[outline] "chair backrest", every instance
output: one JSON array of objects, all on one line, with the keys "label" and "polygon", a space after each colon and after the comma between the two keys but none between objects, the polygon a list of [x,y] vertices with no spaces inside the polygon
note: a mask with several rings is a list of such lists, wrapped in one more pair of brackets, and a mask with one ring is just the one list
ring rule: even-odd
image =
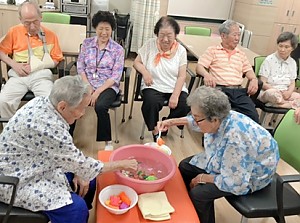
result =
[{"label": "chair backrest", "polygon": [[67,14],[62,13],[48,12],[43,12],[42,15],[42,22],[52,23],[69,24],[70,24],[71,16]]},{"label": "chair backrest", "polygon": [[210,28],[195,26],[185,26],[185,34],[192,35],[208,36],[211,36],[211,30]]},{"label": "chair backrest", "polygon": [[240,37],[239,44],[242,44],[243,37],[245,29],[245,25],[242,24],[238,22],[236,23],[239,25],[240,31]]},{"label": "chair backrest", "polygon": [[294,167],[296,170],[300,172],[300,139],[299,135],[300,131],[300,125],[295,122],[294,117],[294,110],[289,110],[282,119],[275,130],[274,137],[278,144],[280,152],[280,157],[290,165]]},{"label": "chair backrest", "polygon": [[242,38],[242,42],[241,45],[246,48],[249,48],[250,46],[252,34],[252,31],[246,30],[245,30]]},{"label": "chair backrest", "polygon": [[266,57],[267,56],[258,56],[254,58],[254,71],[256,75],[257,76],[258,76],[260,68],[262,64]]}]

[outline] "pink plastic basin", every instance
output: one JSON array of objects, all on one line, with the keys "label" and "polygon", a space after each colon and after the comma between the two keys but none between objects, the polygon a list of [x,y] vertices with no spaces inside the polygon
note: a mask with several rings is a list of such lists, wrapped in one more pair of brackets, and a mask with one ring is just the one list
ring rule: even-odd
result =
[{"label": "pink plastic basin", "polygon": [[150,161],[157,162],[161,164],[165,167],[166,172],[166,176],[160,179],[152,181],[140,180],[131,178],[123,174],[119,171],[115,171],[117,182],[120,184],[126,185],[134,189],[138,194],[151,192],[155,192],[161,190],[167,182],[169,180],[174,176],[177,167],[174,159],[170,156],[152,147],[138,144],[136,145],[129,145],[121,147],[111,153],[110,160],[113,161],[134,158],[138,160],[140,159],[145,160],[145,159]]}]

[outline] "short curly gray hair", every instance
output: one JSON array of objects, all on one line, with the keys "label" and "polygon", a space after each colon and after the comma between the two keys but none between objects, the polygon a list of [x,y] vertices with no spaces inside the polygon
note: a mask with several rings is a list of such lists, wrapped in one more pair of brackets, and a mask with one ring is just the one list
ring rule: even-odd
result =
[{"label": "short curly gray hair", "polygon": [[220,90],[215,88],[203,86],[200,86],[193,92],[188,96],[187,100],[187,104],[192,107],[194,107],[198,110],[203,113],[203,114],[208,120],[212,120],[212,118],[216,118],[220,120],[221,121],[228,115],[231,108],[227,95]]},{"label": "short curly gray hair", "polygon": [[90,90],[89,84],[83,81],[81,77],[82,76],[77,75],[75,76],[66,76],[56,80],[54,83],[53,87],[49,96],[51,103],[56,107],[60,101],[65,101],[69,106],[74,107],[78,106],[86,95],[89,94]]}]

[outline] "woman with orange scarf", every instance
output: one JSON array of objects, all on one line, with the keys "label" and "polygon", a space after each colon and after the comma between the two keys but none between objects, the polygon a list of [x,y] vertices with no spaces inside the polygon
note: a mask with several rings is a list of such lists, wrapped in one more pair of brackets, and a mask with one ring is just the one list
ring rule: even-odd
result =
[{"label": "woman with orange scarf", "polygon": [[152,131],[153,137],[155,142],[158,134],[156,126],[159,119],[159,112],[162,108],[165,100],[169,101],[168,105],[171,110],[167,119],[185,116],[189,112],[189,108],[186,103],[188,91],[185,85],[186,74],[187,56],[185,48],[176,41],[176,36],[179,34],[180,28],[177,22],[172,17],[163,17],[155,24],[154,32],[157,37],[150,39],[139,49],[138,54],[134,62],[134,68],[141,73],[143,77],[141,89],[142,89],[143,99],[142,111],[144,119],[149,131]]}]

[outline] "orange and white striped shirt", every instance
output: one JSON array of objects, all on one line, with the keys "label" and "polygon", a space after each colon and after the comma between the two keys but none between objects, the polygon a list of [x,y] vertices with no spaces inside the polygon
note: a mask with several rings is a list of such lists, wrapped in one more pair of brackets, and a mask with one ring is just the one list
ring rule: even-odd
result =
[{"label": "orange and white striped shirt", "polygon": [[237,85],[241,85],[243,81],[243,74],[253,69],[248,60],[245,53],[240,50],[241,49],[236,48],[230,52],[224,48],[220,45],[216,45],[218,46],[213,46],[209,47],[203,55],[199,58],[198,63],[206,68],[209,72],[215,79],[217,85],[232,86]]},{"label": "orange and white striped shirt", "polygon": [[[18,62],[28,62],[29,55],[28,54],[28,33],[24,25],[20,24],[10,28],[8,32],[3,39],[0,44],[0,50],[6,54],[12,55],[14,60]],[[45,35],[47,47],[51,57],[54,61],[58,62],[63,60],[63,55],[59,43],[58,39],[54,32],[43,26],[41,26]],[[29,36],[29,41],[32,48],[34,54],[37,58],[42,59],[43,55],[44,55],[43,44],[42,40],[37,36]]]}]

